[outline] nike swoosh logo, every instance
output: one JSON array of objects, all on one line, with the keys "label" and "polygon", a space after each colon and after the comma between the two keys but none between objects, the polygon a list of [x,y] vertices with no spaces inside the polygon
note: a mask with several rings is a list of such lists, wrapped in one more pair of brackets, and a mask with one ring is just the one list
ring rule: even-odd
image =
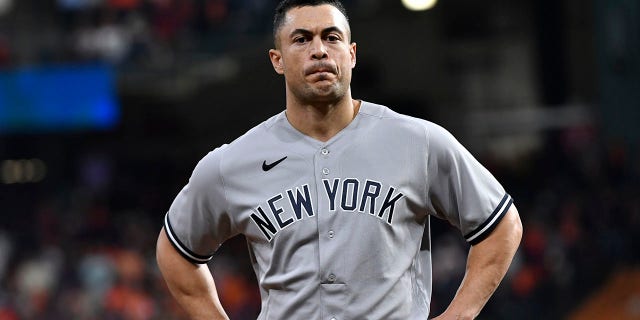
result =
[{"label": "nike swoosh logo", "polygon": [[265,170],[265,172],[270,170],[283,161],[288,157],[286,156],[270,164],[267,164],[265,159],[264,163],[263,161],[262,168],[264,172]]}]

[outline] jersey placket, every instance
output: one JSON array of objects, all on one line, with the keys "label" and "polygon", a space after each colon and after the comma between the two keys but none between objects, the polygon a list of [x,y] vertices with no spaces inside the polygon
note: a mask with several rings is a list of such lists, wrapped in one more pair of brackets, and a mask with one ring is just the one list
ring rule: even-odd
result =
[{"label": "jersey placket", "polygon": [[324,199],[319,201],[318,220],[318,230],[319,278],[321,290],[321,300],[320,304],[322,319],[331,320],[337,320],[344,319],[345,305],[347,299],[346,287],[339,269],[340,262],[335,260],[337,250],[339,246],[338,241],[339,236],[338,232],[344,232],[344,230],[336,230],[336,225],[339,196],[338,192],[339,186],[335,179],[340,177],[340,170],[337,160],[333,157],[334,151],[331,145],[323,145],[316,153],[315,157],[316,181],[316,187],[319,194],[318,199]]}]

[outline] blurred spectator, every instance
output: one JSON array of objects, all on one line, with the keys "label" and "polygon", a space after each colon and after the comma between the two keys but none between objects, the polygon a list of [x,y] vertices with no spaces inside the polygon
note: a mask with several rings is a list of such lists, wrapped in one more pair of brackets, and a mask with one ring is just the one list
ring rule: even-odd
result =
[{"label": "blurred spectator", "polygon": [[92,60],[96,59],[110,62],[116,64],[121,63],[127,56],[131,50],[132,36],[128,29],[123,25],[116,23],[116,15],[115,11],[109,10],[104,10],[97,24],[83,27],[78,31],[76,46],[79,53],[83,59]]},{"label": "blurred spectator", "polygon": [[107,0],[107,2],[108,6],[119,10],[132,10],[138,8],[141,4],[142,0]]},{"label": "blurred spectator", "polygon": [[186,0],[182,1],[176,0],[152,0],[153,5],[151,14],[151,18],[152,27],[156,36],[162,41],[167,42],[175,41],[177,37],[181,34],[188,25],[189,20],[193,17],[193,4],[191,0]]},{"label": "blurred spectator", "polygon": [[155,304],[144,285],[145,276],[147,267],[142,256],[134,251],[126,250],[118,250],[112,253],[113,258],[116,266],[118,280],[108,291],[105,298],[105,309],[107,313],[122,319],[133,320],[144,320],[151,319],[154,315],[156,308]]},{"label": "blurred spectator", "polygon": [[54,293],[59,284],[61,270],[63,266],[63,255],[59,248],[53,247],[47,247],[37,256],[22,262],[17,269],[16,276],[16,297],[20,313],[27,318],[45,318],[52,301],[55,299]]}]

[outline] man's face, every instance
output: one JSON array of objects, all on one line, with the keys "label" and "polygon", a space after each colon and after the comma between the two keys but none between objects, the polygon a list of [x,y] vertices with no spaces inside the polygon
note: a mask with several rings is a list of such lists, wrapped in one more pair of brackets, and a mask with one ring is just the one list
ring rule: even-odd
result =
[{"label": "man's face", "polygon": [[284,22],[277,34],[276,42],[277,48],[269,51],[270,58],[277,73],[284,75],[288,94],[292,94],[300,101],[304,103],[323,102],[331,102],[339,100],[348,92],[352,74],[356,61],[356,43],[350,43],[350,32],[347,20],[339,10],[330,5],[296,7],[288,11],[285,17]]}]

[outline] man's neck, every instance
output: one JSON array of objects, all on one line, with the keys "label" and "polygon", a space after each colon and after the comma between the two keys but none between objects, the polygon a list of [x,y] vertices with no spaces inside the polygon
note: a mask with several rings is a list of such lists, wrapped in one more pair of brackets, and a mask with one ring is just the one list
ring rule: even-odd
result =
[{"label": "man's neck", "polygon": [[355,117],[360,107],[361,101],[352,99],[349,94],[342,99],[335,103],[324,103],[306,104],[288,100],[286,110],[287,118],[293,127],[305,134],[317,140],[326,142],[347,126]]}]

